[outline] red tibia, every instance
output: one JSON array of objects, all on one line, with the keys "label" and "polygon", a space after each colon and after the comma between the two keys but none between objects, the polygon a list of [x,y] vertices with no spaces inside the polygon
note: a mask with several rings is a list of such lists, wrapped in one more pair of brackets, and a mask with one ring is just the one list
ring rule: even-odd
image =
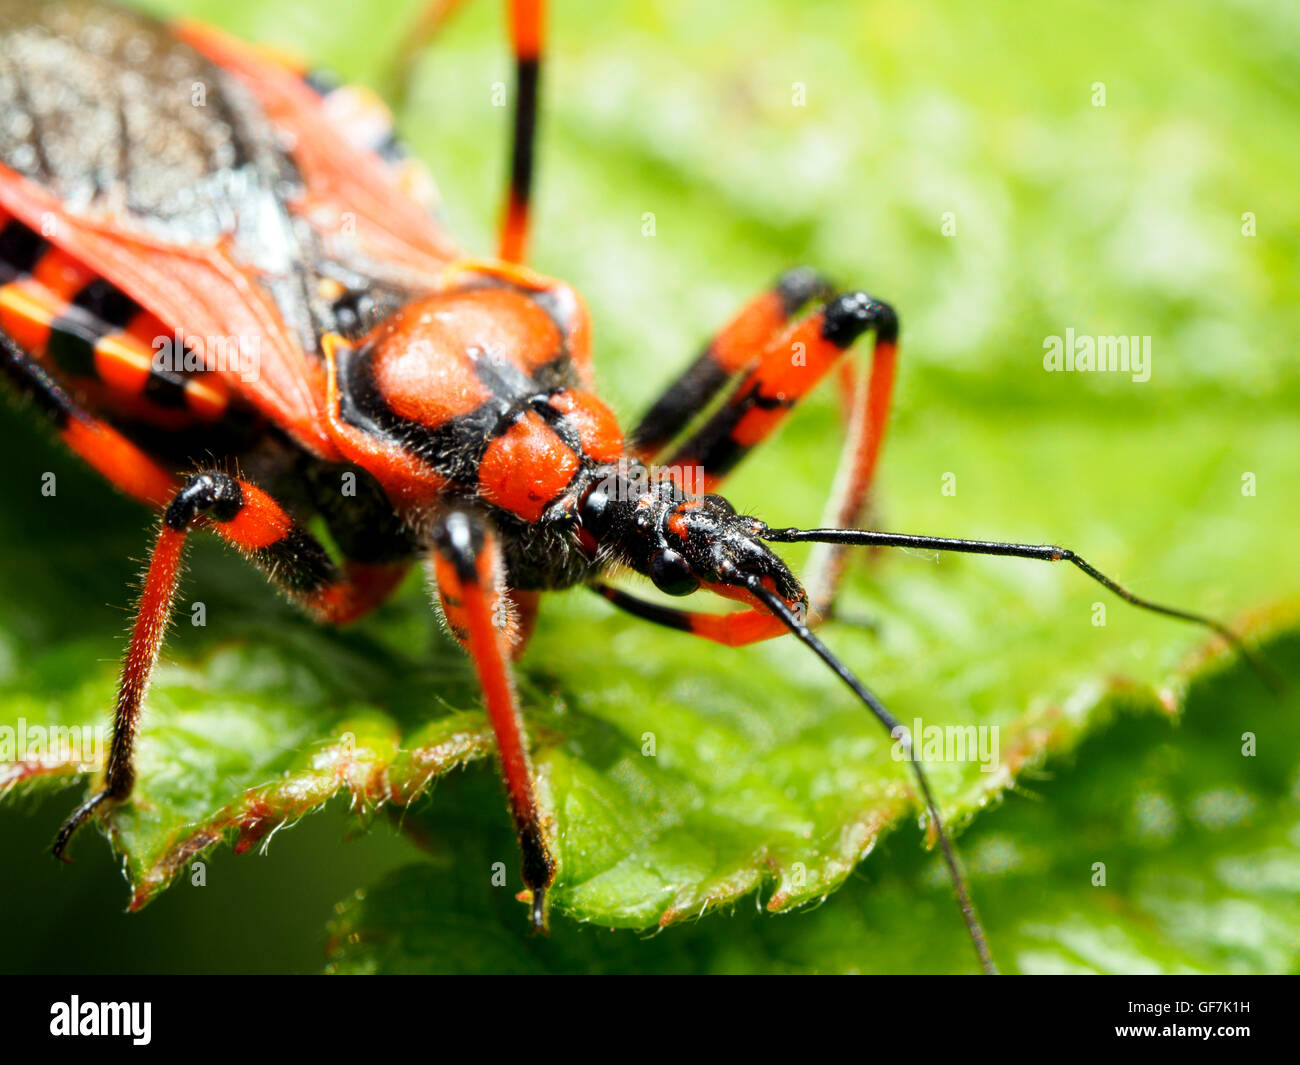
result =
[{"label": "red tibia", "polygon": [[178,582],[186,534],[169,528],[164,525],[155,546],[146,575],[138,610],[120,680],[116,712],[116,727],[108,769],[110,791],[122,773],[126,771],[129,790],[129,761],[139,723],[139,713],[170,617],[173,599]]},{"label": "red tibia", "polygon": [[897,366],[897,345],[891,342],[880,342],[875,345],[867,388],[865,409],[854,409],[853,417],[866,419],[861,431],[855,434],[857,444],[853,457],[848,483],[841,502],[841,509],[836,522],[837,527],[849,527],[857,523],[865,497],[871,486],[883,444],[890,408]]},{"label": "red tibia", "polygon": [[[872,486],[887,426],[897,366],[897,345],[891,342],[876,342],[869,377],[847,397],[849,420],[846,445],[837,474],[833,497],[823,523],[840,528],[852,528],[861,524],[867,498]],[[805,584],[814,612],[824,613],[830,610],[842,578],[847,552],[843,545],[817,545],[809,559]],[[846,359],[842,367],[852,366]]]},{"label": "red tibia", "polygon": [[531,768],[520,714],[512,686],[505,651],[506,635],[497,628],[495,557],[492,548],[487,545],[476,561],[477,579],[464,581],[455,574],[454,564],[438,559],[437,573],[444,602],[458,604],[457,620],[463,627],[462,641],[471,655],[484,696],[485,705],[495,733],[511,807],[517,825],[535,825],[537,818]]}]

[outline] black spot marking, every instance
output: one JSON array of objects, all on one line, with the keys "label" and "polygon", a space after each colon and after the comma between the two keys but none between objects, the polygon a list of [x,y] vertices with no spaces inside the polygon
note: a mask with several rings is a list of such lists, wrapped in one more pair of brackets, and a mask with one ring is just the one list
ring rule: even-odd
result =
[{"label": "black spot marking", "polygon": [[140,311],[140,306],[122,291],[103,278],[96,278],[80,290],[71,301],[73,305],[87,312],[106,325],[118,330],[124,329]]},{"label": "black spot marking", "polygon": [[0,270],[8,269],[8,276],[0,275],[0,279],[7,281],[16,276],[30,275],[50,247],[49,242],[18,220],[12,220],[0,230]]}]

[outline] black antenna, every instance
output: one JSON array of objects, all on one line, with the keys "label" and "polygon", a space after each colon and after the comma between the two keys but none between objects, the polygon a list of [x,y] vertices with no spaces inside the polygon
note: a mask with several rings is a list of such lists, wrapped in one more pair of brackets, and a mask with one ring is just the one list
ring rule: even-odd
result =
[{"label": "black antenna", "polygon": [[798,638],[813,650],[862,701],[897,741],[903,743],[930,817],[970,936],[982,969],[988,974],[997,974],[997,970],[955,853],[950,843],[926,776],[914,754],[911,734],[858,679],[852,672],[848,670],[776,593],[766,588],[758,576],[750,576],[746,582],[747,589]]},{"label": "black antenna", "polygon": [[868,530],[847,530],[828,528],[803,530],[789,528],[764,530],[760,535],[770,542],[811,542],[855,546],[900,547],[984,555],[1013,557],[1052,562],[1069,562],[1120,598],[1139,608],[1179,620],[1198,624],[1212,630],[1228,642],[1274,694],[1281,694],[1286,688],[1285,682],[1268,663],[1248,649],[1240,637],[1226,625],[1210,617],[1156,603],[1136,595],[1096,568],[1072,550],[1052,545],[1039,545],[891,533]]}]

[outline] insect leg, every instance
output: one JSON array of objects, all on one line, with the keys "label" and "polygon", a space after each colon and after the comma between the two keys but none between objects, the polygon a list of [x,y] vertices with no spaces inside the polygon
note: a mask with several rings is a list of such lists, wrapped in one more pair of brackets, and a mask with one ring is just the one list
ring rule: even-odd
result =
[{"label": "insect leg", "polygon": [[752,449],[773,433],[784,421],[799,400],[805,396],[844,355],[864,332],[874,331],[872,381],[868,391],[877,401],[869,405],[875,417],[854,461],[862,470],[857,479],[869,481],[883,438],[883,424],[894,375],[898,329],[897,317],[891,307],[861,292],[842,294],[787,328],[764,347],[752,369],[717,412],[671,454],[669,465],[696,465],[702,470],[705,490],[715,489]]},{"label": "insect leg", "polygon": [[133,753],[143,701],[171,614],[189,532],[205,525],[249,556],[288,595],[321,620],[340,624],[357,618],[392,591],[405,569],[404,565],[352,565],[341,575],[321,544],[261,488],[220,471],[209,470],[191,476],[168,504],[148,567],[119,682],[114,729],[104,786],[71,815],[57,834],[52,851],[61,858],[75,831],[105,802],[120,802],[130,796],[134,782]]},{"label": "insect leg", "polygon": [[176,491],[176,479],[152,458],[111,426],[87,413],[68,396],[52,377],[7,335],[0,332],[0,371],[16,391],[30,399],[53,422],[60,437],[79,457],[126,493],[145,503],[160,507]]},{"label": "insect leg", "polygon": [[[508,0],[507,8],[516,69],[510,183],[502,217],[498,257],[510,262],[523,262],[526,254],[538,110],[540,70],[545,30],[545,0]],[[396,59],[395,96],[400,100],[405,95],[416,56],[437,34],[462,5],[465,0],[430,0],[416,25],[406,39]]]},{"label": "insect leg", "polygon": [[545,24],[545,0],[509,0],[510,27],[516,70],[514,121],[513,125],[510,181],[499,244],[499,258],[519,263],[525,260],[533,179],[540,72]]},{"label": "insect leg", "polygon": [[521,714],[516,700],[508,660],[514,624],[502,602],[504,591],[496,539],[482,516],[475,512],[456,508],[441,516],[432,530],[433,568],[447,622],[453,634],[471,655],[484,696],[487,712],[494,728],[510,806],[522,853],[522,874],[525,885],[532,891],[532,921],[536,931],[546,931],[545,893],[554,879],[555,865],[546,842],[537,805],[533,774]]},{"label": "insect leg", "polygon": [[[662,605],[645,600],[603,582],[595,582],[590,587],[617,607],[642,619],[731,647],[742,647],[786,634],[788,630],[784,624],[765,610],[749,609],[720,614],[702,611],[694,611]],[[807,623],[813,628],[823,618],[813,615]]]},{"label": "insect leg", "polygon": [[[874,475],[883,442],[897,364],[898,318],[892,307],[861,292],[839,295],[791,326],[769,342],[748,374],[719,410],[668,458],[669,467],[698,467],[705,491],[714,490],[752,449],[772,434],[783,422],[795,405],[837,364],[845,366],[844,356],[865,331],[875,333],[870,372],[862,386],[853,385],[852,375],[841,376],[841,387],[853,386],[848,432],[827,514],[828,523],[843,527],[854,524],[859,518]],[[829,613],[843,570],[843,547],[828,544],[815,552],[804,577],[813,616]]]},{"label": "insect leg", "polygon": [[629,445],[635,456],[649,462],[699,415],[730,381],[754,366],[766,346],[810,300],[826,300],[831,294],[831,284],[809,267],[799,267],[786,272],[768,289],[754,298],[709,341],[702,352],[653,404],[630,434]]},{"label": "insect leg", "polygon": [[404,102],[410,86],[416,59],[441,31],[466,0],[429,0],[421,12],[418,20],[406,36],[394,60],[393,66],[391,91],[393,96],[399,104]]}]

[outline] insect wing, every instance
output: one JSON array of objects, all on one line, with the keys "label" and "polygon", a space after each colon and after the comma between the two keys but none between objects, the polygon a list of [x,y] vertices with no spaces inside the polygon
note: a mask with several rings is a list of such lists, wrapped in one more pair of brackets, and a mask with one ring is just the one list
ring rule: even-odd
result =
[{"label": "insect wing", "polygon": [[398,168],[346,138],[346,127],[331,122],[324,98],[289,68],[215,33],[186,24],[175,31],[133,13],[91,5],[53,2],[28,15],[7,1],[0,4],[0,42],[9,61],[9,77],[0,80],[0,108],[12,118],[0,135],[0,206],[110,282],[173,329],[173,351],[204,346],[203,363],[310,451],[328,459],[338,455],[323,428],[324,366],[318,355],[320,333],[337,325],[323,310],[315,289],[331,264],[363,290],[372,278],[389,293],[430,289],[455,249],[423,206],[402,185]]}]

